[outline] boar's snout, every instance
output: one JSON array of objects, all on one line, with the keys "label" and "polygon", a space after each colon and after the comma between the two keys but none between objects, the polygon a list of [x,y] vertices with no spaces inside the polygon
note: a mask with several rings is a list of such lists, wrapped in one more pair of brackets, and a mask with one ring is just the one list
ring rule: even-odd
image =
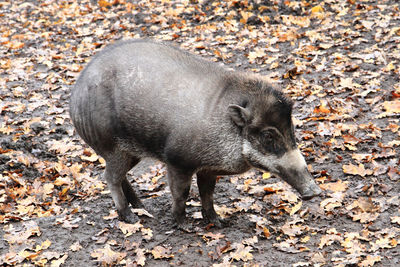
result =
[{"label": "boar's snout", "polygon": [[306,163],[298,148],[285,154],[282,158],[283,164],[278,168],[280,173],[281,178],[287,182],[298,191],[304,200],[310,199],[321,194],[322,190],[320,188],[315,182],[312,176],[308,170]]},{"label": "boar's snout", "polygon": [[[306,186],[298,190],[301,195],[302,199],[307,200],[319,195],[323,192],[322,191],[318,185],[312,180],[306,185]],[[312,177],[310,178],[312,179]]]}]

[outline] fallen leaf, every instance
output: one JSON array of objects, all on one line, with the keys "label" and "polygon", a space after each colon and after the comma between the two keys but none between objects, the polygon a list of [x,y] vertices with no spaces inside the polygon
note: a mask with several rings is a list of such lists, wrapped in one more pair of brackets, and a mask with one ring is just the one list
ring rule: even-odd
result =
[{"label": "fallen leaf", "polygon": [[360,262],[358,266],[363,267],[374,266],[375,264],[376,263],[381,261],[382,259],[383,258],[379,255],[367,255],[365,259],[364,260]]},{"label": "fallen leaf", "polygon": [[92,258],[94,258],[103,265],[111,266],[119,262],[126,257],[127,253],[125,252],[118,252],[114,251],[111,249],[109,244],[106,244],[104,249],[97,249],[90,254]]},{"label": "fallen leaf", "polygon": [[80,241],[77,241],[71,245],[69,249],[74,252],[79,251],[81,248],[82,250],[82,247],[79,242]]},{"label": "fallen leaf", "polygon": [[230,255],[231,258],[238,261],[242,261],[246,262],[253,259],[253,255],[249,252],[253,251],[251,246],[246,246],[240,243],[241,244],[233,244],[232,246],[236,248],[235,251],[231,252]]},{"label": "fallen leaf", "polygon": [[298,211],[299,211],[302,206],[302,201],[299,202],[294,206],[293,207],[291,210],[289,214],[291,215],[289,216],[291,216],[297,212]]},{"label": "fallen leaf", "polygon": [[319,5],[315,6],[311,9],[312,14],[313,13],[322,12],[324,12],[324,9]]},{"label": "fallen leaf", "polygon": [[400,225],[400,216],[394,216],[389,218],[391,218],[391,223],[396,223]]},{"label": "fallen leaf", "polygon": [[141,266],[145,266],[146,259],[145,254],[145,249],[137,248],[136,251],[136,255],[135,260],[137,264]]},{"label": "fallen leaf", "polygon": [[153,218],[155,217],[146,210],[142,208],[143,209],[132,209],[134,213],[135,213],[139,216],[145,215],[146,216],[152,218]]},{"label": "fallen leaf", "polygon": [[139,221],[134,224],[127,223],[120,221],[118,222],[118,226],[125,236],[128,237],[135,233],[139,231],[143,226]]},{"label": "fallen leaf", "polygon": [[320,184],[320,187],[324,190],[328,190],[334,192],[338,192],[336,191],[343,192],[347,190],[347,185],[350,183],[347,181],[343,182],[343,181],[339,179],[337,182],[328,183],[324,184]]},{"label": "fallen leaf", "polygon": [[64,254],[63,256],[58,259],[52,260],[50,263],[50,267],[57,267],[61,266],[65,264],[65,260],[68,258],[68,254]]},{"label": "fallen leaf", "polygon": [[166,248],[162,246],[156,246],[152,251],[151,249],[152,256],[153,254],[154,259],[161,259],[170,258],[174,258],[174,257],[173,253],[172,255],[169,248]]},{"label": "fallen leaf", "polygon": [[363,177],[368,176],[366,175],[371,175],[373,174],[373,170],[365,169],[364,165],[360,163],[358,166],[354,165],[350,163],[350,164],[342,166],[344,174],[345,173],[355,175],[359,175]]},{"label": "fallen leaf", "polygon": [[305,246],[296,244],[296,240],[292,240],[288,239],[290,240],[286,240],[279,243],[274,243],[273,246],[279,250],[282,251],[292,253],[299,253],[310,250]]},{"label": "fallen leaf", "polygon": [[320,239],[319,248],[321,249],[334,243],[335,242],[341,242],[343,239],[343,237],[337,232],[335,228],[332,228],[327,230],[327,234],[322,236]]},{"label": "fallen leaf", "polygon": [[16,229],[14,228],[10,225],[5,231],[6,232],[3,237],[9,244],[20,244],[25,243],[28,239],[30,237],[35,235],[40,237],[41,233],[41,232],[39,227],[36,222],[32,221],[29,221],[23,224],[23,230]]}]

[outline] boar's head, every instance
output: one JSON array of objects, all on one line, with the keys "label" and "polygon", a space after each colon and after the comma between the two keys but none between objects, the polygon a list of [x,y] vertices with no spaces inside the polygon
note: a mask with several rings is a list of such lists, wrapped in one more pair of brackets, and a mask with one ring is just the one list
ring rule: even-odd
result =
[{"label": "boar's head", "polygon": [[301,194],[304,199],[308,199],[320,194],[321,190],[309,172],[306,163],[297,146],[294,131],[292,120],[292,101],[281,92],[273,88],[261,80],[251,83],[252,88],[248,88],[247,94],[243,94],[240,105],[234,104],[229,106],[228,110],[232,120],[240,130],[243,140],[242,154],[251,166],[274,173],[290,184]]}]

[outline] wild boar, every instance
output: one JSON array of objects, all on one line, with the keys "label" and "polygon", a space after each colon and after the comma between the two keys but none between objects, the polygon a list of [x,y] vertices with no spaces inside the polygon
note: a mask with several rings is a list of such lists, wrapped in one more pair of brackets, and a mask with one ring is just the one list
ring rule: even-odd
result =
[{"label": "wild boar", "polygon": [[217,175],[229,175],[243,173],[253,167],[276,174],[296,189],[305,200],[317,195],[322,191],[314,181],[296,144],[292,119],[292,101],[260,76],[243,72],[229,70],[215,63],[207,61],[177,48],[163,43],[146,40],[130,40],[111,45],[96,55],[81,73],[72,91],[70,102],[70,115],[77,132],[106,162],[105,177],[120,219],[131,223],[136,219],[129,207],[129,203],[134,207],[142,207],[141,202],[126,177],[126,173],[144,157],[151,157],[163,161],[167,167],[168,182],[173,198],[172,213],[179,227],[185,223],[185,204],[191,185],[192,176],[196,174],[202,206],[202,214],[204,219],[220,227],[220,222],[213,206],[213,195]]}]

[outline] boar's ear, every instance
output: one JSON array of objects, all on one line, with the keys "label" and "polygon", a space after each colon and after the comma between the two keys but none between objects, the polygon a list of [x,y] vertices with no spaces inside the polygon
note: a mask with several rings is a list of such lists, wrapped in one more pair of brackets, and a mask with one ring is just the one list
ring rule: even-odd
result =
[{"label": "boar's ear", "polygon": [[236,125],[240,127],[244,127],[247,122],[249,121],[250,117],[250,111],[246,108],[236,105],[232,104],[228,106],[228,111],[229,113],[231,118]]}]

